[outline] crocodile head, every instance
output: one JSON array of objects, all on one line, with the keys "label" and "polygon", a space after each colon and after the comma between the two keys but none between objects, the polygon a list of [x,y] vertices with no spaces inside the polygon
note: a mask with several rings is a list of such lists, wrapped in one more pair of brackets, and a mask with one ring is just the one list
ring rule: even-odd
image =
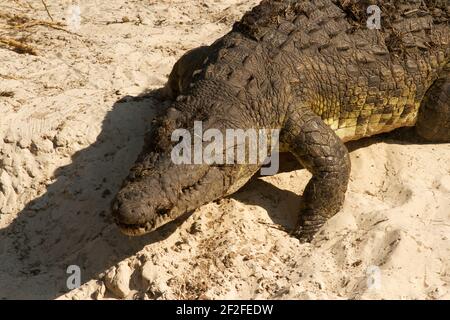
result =
[{"label": "crocodile head", "polygon": [[207,203],[221,198],[234,192],[244,185],[259,169],[259,165],[232,165],[220,164],[208,165],[203,163],[199,164],[178,164],[174,161],[172,149],[178,144],[172,141],[172,132],[177,128],[187,128],[187,131],[193,132],[193,125],[184,125],[188,120],[182,118],[178,109],[171,107],[165,115],[153,125],[154,129],[147,135],[144,148],[112,203],[112,212],[115,220],[121,231],[127,235],[136,236],[150,232],[186,213],[190,212]]},{"label": "crocodile head", "polygon": [[169,164],[170,159],[164,157],[158,157],[156,169],[139,168],[135,166],[121,189],[116,196],[112,206],[113,215],[117,224],[122,232],[128,235],[137,236],[150,232],[182,215],[210,202],[229,194],[230,187],[228,182],[231,177],[240,175],[231,168],[202,165],[177,165]]}]

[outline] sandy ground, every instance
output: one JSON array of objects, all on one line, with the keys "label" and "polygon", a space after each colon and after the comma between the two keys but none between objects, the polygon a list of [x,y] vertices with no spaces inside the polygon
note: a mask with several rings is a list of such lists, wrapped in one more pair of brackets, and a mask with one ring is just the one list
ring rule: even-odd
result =
[{"label": "sandy ground", "polygon": [[[81,29],[62,27],[70,32],[43,25],[12,28],[4,13],[24,15],[34,19],[51,21],[40,1],[0,0],[0,35],[25,41],[36,50],[37,55],[19,54],[0,44],[0,298],[83,299],[257,298],[300,299],[450,299],[450,144],[428,145],[405,141],[398,136],[376,137],[354,144],[351,155],[353,166],[351,181],[344,209],[326,225],[313,243],[302,245],[283,230],[295,224],[297,211],[309,174],[302,170],[254,180],[232,197],[205,206],[156,232],[140,238],[129,238],[120,234],[110,217],[109,204],[139,151],[153,115],[166,105],[139,95],[162,86],[176,59],[188,49],[211,42],[229,30],[232,22],[258,1],[220,0],[185,1],[181,0],[109,0],[81,1]],[[70,11],[70,1],[47,1],[53,19],[75,26]],[[71,291],[67,286],[69,265],[80,266],[82,287]]]}]

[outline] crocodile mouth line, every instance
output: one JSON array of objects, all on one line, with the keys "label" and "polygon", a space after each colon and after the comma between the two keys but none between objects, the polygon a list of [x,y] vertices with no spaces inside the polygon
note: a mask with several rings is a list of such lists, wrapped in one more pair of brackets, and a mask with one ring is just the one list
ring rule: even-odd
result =
[{"label": "crocodile mouth line", "polygon": [[152,230],[151,225],[149,222],[142,224],[127,224],[116,221],[116,223],[119,228],[123,234],[130,236],[138,236],[143,235],[151,231]]},{"label": "crocodile mouth line", "polygon": [[146,234],[150,232],[171,221],[170,214],[173,207],[167,208],[161,207],[156,210],[157,215],[151,220],[144,222],[132,224],[121,222],[116,216],[115,221],[116,225],[118,226],[122,233],[126,235],[133,236],[138,236]]}]

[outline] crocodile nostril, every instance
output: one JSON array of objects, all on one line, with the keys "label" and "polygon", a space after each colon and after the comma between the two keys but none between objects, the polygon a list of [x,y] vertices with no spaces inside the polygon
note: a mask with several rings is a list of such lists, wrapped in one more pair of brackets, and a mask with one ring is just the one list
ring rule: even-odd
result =
[{"label": "crocodile nostril", "polygon": [[134,196],[136,195],[134,191],[127,191],[129,192],[125,192],[123,195],[123,198],[127,200],[130,200],[136,197]]}]

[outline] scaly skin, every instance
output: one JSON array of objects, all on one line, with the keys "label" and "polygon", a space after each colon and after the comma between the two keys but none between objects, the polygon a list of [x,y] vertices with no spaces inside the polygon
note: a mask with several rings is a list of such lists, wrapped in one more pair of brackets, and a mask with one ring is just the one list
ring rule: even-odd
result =
[{"label": "scaly skin", "polygon": [[342,208],[350,172],[350,160],[344,142],[391,131],[399,127],[416,126],[418,134],[431,141],[450,142],[450,8],[445,1],[392,0],[376,1],[383,11],[382,30],[369,30],[366,26],[366,10],[371,1],[343,0],[290,1],[286,0],[270,1],[265,0],[234,25],[232,31],[208,47],[203,47],[189,52],[178,61],[163,92],[173,103],[165,115],[159,119],[147,139],[145,147],[111,207],[118,224],[126,234],[140,235],[204,204],[235,192],[259,170],[260,165],[174,165],[169,157],[174,144],[170,139],[173,130],[179,128],[192,129],[195,120],[203,121],[203,129],[214,128],[224,131],[230,128],[281,129],[281,142],[313,176],[304,193],[304,206],[300,208],[299,223],[292,233],[303,241],[310,241],[319,228]]}]

